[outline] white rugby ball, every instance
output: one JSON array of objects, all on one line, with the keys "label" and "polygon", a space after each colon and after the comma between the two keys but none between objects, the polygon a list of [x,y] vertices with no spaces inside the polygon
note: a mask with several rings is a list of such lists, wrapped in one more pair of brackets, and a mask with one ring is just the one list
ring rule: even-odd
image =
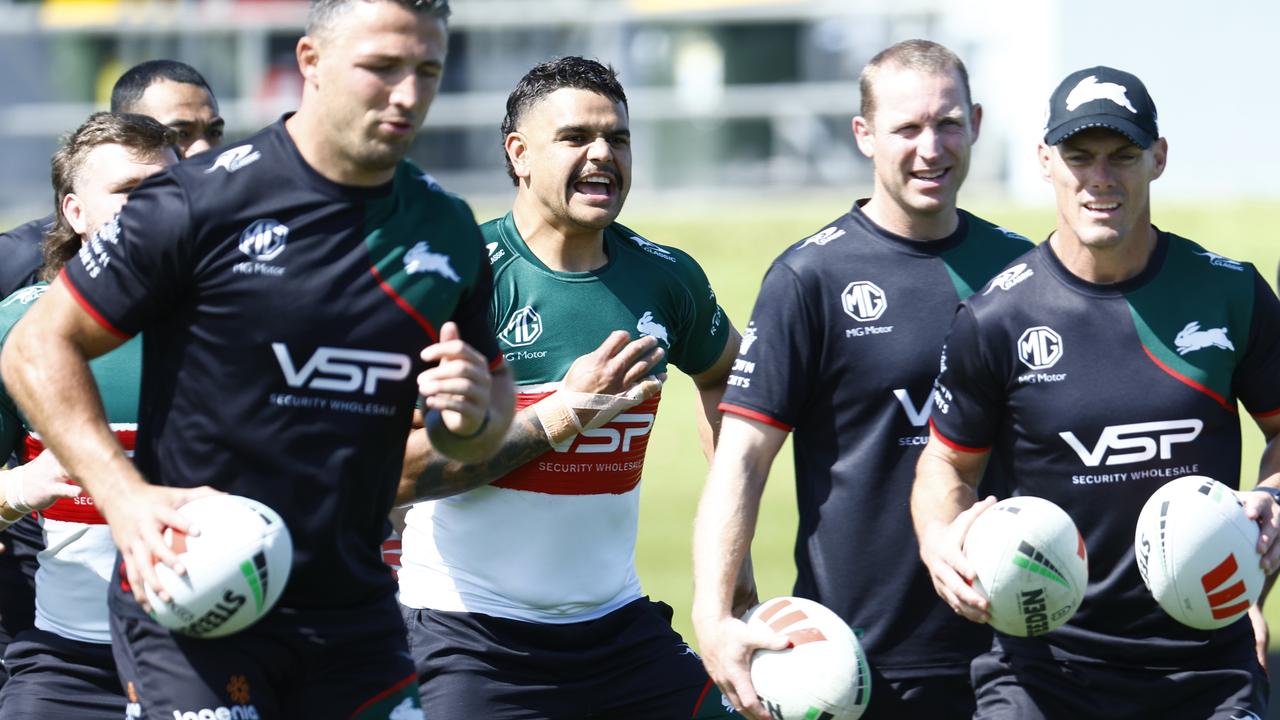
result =
[{"label": "white rugby ball", "polygon": [[1135,556],[1144,582],[1164,611],[1180,623],[1203,630],[1221,628],[1241,617],[1258,598],[1265,579],[1256,548],[1260,531],[1257,524],[1245,516],[1242,502],[1230,488],[1210,478],[1202,476],[1186,476],[1166,483],[1149,498],[1139,515],[1135,533]]},{"label": "white rugby ball", "polygon": [[870,699],[870,673],[862,647],[851,628],[836,614],[819,603],[801,598],[784,596],[765,601],[748,612],[744,619],[750,625],[760,625],[790,638],[793,647],[781,651],[759,650],[754,653],[750,668],[752,682],[758,697],[772,718],[779,720],[856,720],[862,716]]},{"label": "white rugby ball", "polygon": [[1083,539],[1071,518],[1059,506],[1042,498],[1023,496],[1000,501],[977,517],[965,537],[964,552],[977,575],[973,586],[989,599],[990,624],[1000,632],[1019,637],[1031,637],[1049,632],[1066,623],[1080,606],[1088,581],[1087,555]]},{"label": "white rugby ball", "polygon": [[241,496],[221,494],[203,497],[184,504],[176,510],[200,530],[198,536],[167,529],[166,540],[177,553],[187,573],[179,577],[167,565],[157,564],[155,569],[160,581],[172,599],[166,603],[148,586],[146,592],[154,619],[169,630],[193,637],[216,638],[233,634],[250,626],[270,611],[282,593],[292,567],[293,549],[290,534],[279,514],[263,503]]}]

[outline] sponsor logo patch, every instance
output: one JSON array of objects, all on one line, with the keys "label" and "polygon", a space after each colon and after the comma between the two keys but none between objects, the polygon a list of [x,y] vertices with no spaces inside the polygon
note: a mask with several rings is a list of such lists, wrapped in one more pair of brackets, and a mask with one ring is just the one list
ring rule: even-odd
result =
[{"label": "sponsor logo patch", "polygon": [[269,262],[279,256],[285,250],[289,228],[276,220],[272,219],[259,219],[250,224],[241,234],[238,247],[243,254],[255,260],[262,262]]},{"label": "sponsor logo patch", "polygon": [[752,345],[754,344],[757,338],[757,329],[753,321],[749,321],[747,327],[743,330],[739,347],[739,354],[744,355],[748,354]]},{"label": "sponsor logo patch", "polygon": [[1071,90],[1066,99],[1066,107],[1067,111],[1073,111],[1082,104],[1097,100],[1108,100],[1136,115],[1136,110],[1127,97],[1127,89],[1122,85],[1116,83],[1098,82],[1096,76],[1091,75],[1084,78]]},{"label": "sponsor logo patch", "polygon": [[829,227],[805,239],[800,246],[802,248],[811,245],[824,246],[830,242],[847,234],[845,230],[837,227]]},{"label": "sponsor logo patch", "polygon": [[651,311],[645,311],[638,320],[636,327],[637,331],[642,335],[655,337],[663,344],[670,346],[670,342],[667,328],[663,325],[656,322]]},{"label": "sponsor logo patch", "polygon": [[257,161],[261,156],[260,152],[254,150],[252,145],[242,145],[228,150],[220,154],[215,160],[212,166],[205,170],[205,174],[210,174],[219,169],[224,169],[230,174]]},{"label": "sponsor logo patch", "polygon": [[522,347],[530,345],[540,337],[543,331],[543,322],[540,316],[532,306],[526,306],[517,310],[512,314],[499,337],[505,343],[511,347]]},{"label": "sponsor logo patch", "polygon": [[1208,258],[1211,265],[1239,272],[1244,272],[1244,267],[1242,263],[1208,251],[1205,252],[1197,253],[1197,255]]},{"label": "sponsor logo patch", "polygon": [[633,235],[630,239],[646,252],[654,256],[672,263],[676,262],[676,259],[670,251],[657,244],[647,240],[639,236]]},{"label": "sponsor logo patch", "polygon": [[1042,370],[1050,368],[1060,360],[1063,354],[1063,342],[1061,336],[1049,326],[1037,326],[1024,330],[1017,343],[1017,353],[1021,362],[1033,370]]},{"label": "sponsor logo patch", "polygon": [[841,294],[841,307],[846,314],[860,322],[866,322],[873,321],[881,317],[887,308],[887,299],[883,290],[875,284],[869,281],[857,281],[848,284]]},{"label": "sponsor logo patch", "polygon": [[1019,263],[1001,272],[992,279],[988,288],[984,293],[984,295],[988,294],[997,289],[1006,291],[1034,275],[1034,270],[1027,267],[1026,263]]},{"label": "sponsor logo patch", "polygon": [[1138,463],[1148,461],[1158,457],[1163,460],[1171,459],[1174,444],[1192,442],[1202,431],[1204,423],[1200,419],[1190,418],[1170,421],[1160,421],[1109,426],[1105,428],[1092,448],[1086,448],[1073,432],[1059,432],[1060,436],[1072,449],[1084,464],[1091,467]]}]

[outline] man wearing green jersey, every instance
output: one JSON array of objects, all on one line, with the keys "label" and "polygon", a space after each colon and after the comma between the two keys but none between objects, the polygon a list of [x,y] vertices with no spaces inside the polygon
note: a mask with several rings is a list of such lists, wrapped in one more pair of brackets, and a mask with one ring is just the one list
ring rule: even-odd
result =
[{"label": "man wearing green jersey", "polygon": [[[495,459],[473,466],[439,463],[412,452],[400,499],[430,498],[409,511],[399,581],[424,703],[433,720],[460,718],[677,718],[736,717],[704,673],[697,656],[670,627],[671,608],[644,597],[634,566],[641,468],[659,400],[657,381],[640,379],[674,364],[693,377],[701,404],[699,420],[708,451],[718,423],[716,411],[738,344],[737,334],[723,313],[701,267],[682,251],[657,244],[615,222],[629,190],[631,158],[627,103],[613,71],[594,61],[569,56],[534,67],[510,95],[503,130],[508,167],[518,190],[512,212],[482,226],[494,274],[491,323],[517,383],[518,413]],[[740,601],[750,600],[754,591],[741,587]]]}]

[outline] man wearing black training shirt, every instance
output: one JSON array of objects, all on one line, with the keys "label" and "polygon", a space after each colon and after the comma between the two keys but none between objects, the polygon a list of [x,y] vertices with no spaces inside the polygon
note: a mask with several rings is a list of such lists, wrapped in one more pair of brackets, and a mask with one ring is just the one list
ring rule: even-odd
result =
[{"label": "man wearing black training shirt", "polygon": [[[190,160],[138,186],[118,219],[102,227],[13,331],[0,362],[11,393],[67,470],[91,493],[125,559],[110,599],[113,644],[122,680],[146,717],[195,716],[421,718],[416,685],[394,596],[395,584],[380,555],[415,401],[414,382],[424,398],[433,447],[467,462],[495,449],[511,419],[513,392],[487,323],[490,269],[469,209],[403,160],[438,86],[447,46],[446,0],[321,0],[312,5],[307,31],[296,47],[305,90],[299,111],[220,154]],[[144,581],[164,597],[153,563],[179,564],[161,536],[166,527],[189,529],[174,509],[211,488],[259,499],[282,513],[296,549],[291,577],[277,608],[250,629],[219,641],[191,641],[162,629],[145,613]],[[145,334],[135,470],[103,423],[83,357],[103,353],[139,331]]]},{"label": "man wearing black training shirt", "polygon": [[968,661],[990,645],[990,632],[957,619],[931,592],[927,575],[915,562],[907,505],[914,461],[923,444],[938,353],[956,305],[1031,244],[955,206],[981,122],[981,107],[971,102],[965,66],[950,50],[929,41],[912,40],[892,46],[872,59],[862,74],[862,112],[852,123],[859,149],[873,161],[876,181],[871,197],[780,256],[767,272],[724,397],[721,437],[695,525],[695,623],[707,669],[736,706],[753,718],[768,718],[751,685],[746,666],[754,648],[785,646],[787,638],[766,633],[754,636],[730,612],[732,581],[749,543],[768,470],[789,431],[794,431],[797,496],[800,516],[795,594],[826,604],[859,632],[872,668],[871,703],[864,718],[969,718],[974,704],[968,680]]},{"label": "man wearing black training shirt", "polygon": [[992,651],[974,660],[972,672],[978,703],[976,718],[1259,718],[1266,715],[1268,683],[1264,670],[1267,630],[1259,608],[1219,631],[1199,631],[1180,625],[1161,610],[1140,579],[1133,547],[1136,518],[1153,491],[1179,475],[1206,475],[1235,488],[1240,480],[1239,400],[1267,437],[1257,492],[1239,493],[1246,513],[1261,525],[1258,562],[1271,574],[1280,559],[1280,509],[1272,498],[1280,481],[1276,436],[1280,429],[1280,302],[1253,267],[1218,255],[1151,224],[1149,186],[1165,169],[1168,142],[1158,135],[1155,106],[1138,77],[1099,66],[1068,75],[1051,97],[1049,120],[1039,154],[1042,174],[1055,190],[1058,215],[1055,231],[1046,242],[1019,260],[1021,280],[991,287],[961,304],[948,337],[930,440],[919,462],[912,503],[915,526],[936,590],[958,614],[977,622],[986,622],[988,602],[967,583],[975,576],[961,549],[965,533],[992,499],[976,502],[977,477],[988,460],[1005,468],[1016,494],[1044,497],[1068,511],[1082,534],[1090,560],[1089,584],[1081,608],[1064,627],[1036,638],[997,636]]}]

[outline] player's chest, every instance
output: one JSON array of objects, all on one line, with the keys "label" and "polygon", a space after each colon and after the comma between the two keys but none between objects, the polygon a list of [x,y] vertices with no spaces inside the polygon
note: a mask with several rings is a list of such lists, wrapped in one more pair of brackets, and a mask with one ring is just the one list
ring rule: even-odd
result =
[{"label": "player's chest", "polygon": [[559,381],[575,359],[596,349],[610,333],[619,330],[628,332],[632,338],[652,336],[668,351],[683,340],[679,335],[678,314],[673,302],[660,291],[638,285],[620,287],[602,282],[559,282],[543,277],[528,275],[522,277],[503,276],[497,280],[491,320],[500,349],[519,383],[524,384]]}]

